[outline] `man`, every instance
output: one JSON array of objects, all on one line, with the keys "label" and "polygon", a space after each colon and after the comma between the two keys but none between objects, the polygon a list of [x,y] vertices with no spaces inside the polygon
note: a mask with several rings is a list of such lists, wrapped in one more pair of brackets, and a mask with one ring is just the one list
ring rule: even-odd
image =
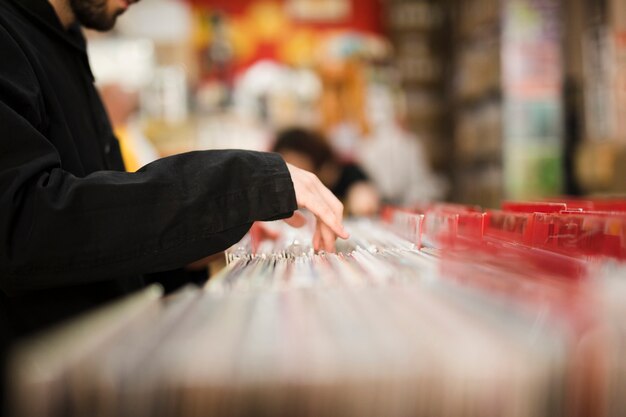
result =
[{"label": "man", "polygon": [[124,173],[118,144],[93,83],[80,25],[100,30],[112,29],[117,17],[132,4],[134,0],[0,0],[0,324],[11,339],[143,286],[145,274],[179,269],[196,260],[225,249],[240,239],[255,221],[290,218],[297,208],[307,208],[318,217],[313,245],[318,249],[333,250],[336,236],[348,237],[341,224],[343,207],[313,174],[288,165],[276,154],[241,151],[210,151],[189,153],[159,160],[134,173]]}]

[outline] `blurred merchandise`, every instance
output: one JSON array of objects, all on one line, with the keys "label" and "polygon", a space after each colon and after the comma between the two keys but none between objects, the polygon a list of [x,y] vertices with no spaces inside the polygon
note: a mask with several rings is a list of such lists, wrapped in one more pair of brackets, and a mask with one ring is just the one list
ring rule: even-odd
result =
[{"label": "blurred merchandise", "polygon": [[312,126],[317,125],[318,121],[316,105],[321,93],[321,82],[314,72],[305,68],[293,68],[274,61],[264,60],[255,64],[242,73],[235,83],[234,96],[234,112],[246,119],[252,119],[269,128],[278,129],[291,125]]},{"label": "blurred merchandise", "polygon": [[153,77],[156,64],[155,45],[151,40],[144,38],[114,37],[116,38],[96,38],[89,41],[88,50],[91,65],[98,85],[116,84],[128,90],[138,91],[147,85]]},{"label": "blurred merchandise", "polygon": [[196,50],[196,56],[199,63],[200,80],[198,88],[201,90],[209,85],[215,87],[213,91],[220,94],[213,97],[217,100],[212,103],[215,109],[225,109],[232,104],[232,93],[234,78],[234,62],[238,57],[240,48],[232,37],[232,26],[228,17],[219,12],[200,11],[196,10],[195,16],[194,46]]},{"label": "blurred merchandise", "polygon": [[[384,17],[389,36],[395,50],[394,56],[389,60],[397,72],[405,103],[404,113],[399,120],[407,128],[416,135],[425,154],[419,156],[440,175],[448,172],[450,161],[450,142],[449,138],[448,99],[446,91],[446,81],[449,59],[449,34],[447,26],[449,22],[449,6],[445,1],[435,0],[408,1],[404,0],[388,0],[386,4],[386,12]],[[440,195],[446,191],[441,190]]]},{"label": "blurred merchandise", "polygon": [[243,117],[237,114],[225,113],[219,114],[212,114],[211,117],[205,117],[197,119],[197,147],[200,149],[244,149],[260,151],[266,151],[270,148],[271,136],[271,131],[267,129],[265,125],[259,122],[255,119]]},{"label": "blurred merchandise", "polygon": [[150,119],[161,120],[166,123],[173,124],[184,122],[188,117],[187,77],[184,69],[180,67],[161,67],[156,69],[151,82],[142,92],[141,99],[141,106],[144,117]]},{"label": "blurred merchandise", "polygon": [[505,194],[507,198],[525,199],[557,195],[562,191],[562,165],[563,107],[562,103],[563,67],[561,56],[562,27],[558,18],[562,6],[557,0],[527,1],[512,0],[505,3],[503,35],[503,80],[504,142],[504,156]]},{"label": "blurred merchandise", "polygon": [[607,0],[598,4],[588,4],[583,26],[584,30],[581,38],[583,59],[584,87],[584,141],[577,150],[576,163],[576,171],[579,182],[585,191],[591,193],[625,193],[626,189],[622,167],[626,164],[626,8],[622,0]]},{"label": "blurred merchandise", "polygon": [[345,19],[350,15],[352,5],[350,0],[286,0],[286,7],[291,17],[300,20],[316,22],[325,22],[340,21]]},{"label": "blurred merchandise", "polygon": [[622,193],[626,192],[626,146],[612,141],[587,141],[579,146],[576,155],[576,173],[582,188],[589,193],[609,194]]},{"label": "blurred merchandise", "polygon": [[390,47],[382,38],[366,34],[347,32],[327,37],[322,44],[317,57],[316,69],[321,80],[322,89],[319,105],[321,116],[321,127],[330,140],[337,153],[345,160],[353,160],[357,157],[358,149],[362,142],[362,138],[370,133],[370,121],[366,110],[367,102],[367,90],[370,82],[369,78],[373,63],[387,60],[391,52]]},{"label": "blurred merchandise", "polygon": [[151,0],[139,2],[129,9],[127,13],[120,17],[115,29],[115,33],[123,37],[129,37],[135,39],[148,39],[155,45],[156,64],[160,66],[180,66],[184,67],[189,80],[194,81],[198,76],[198,65],[194,57],[193,46],[190,41],[192,37],[192,10],[187,2],[176,0]]},{"label": "blurred merchandise", "polygon": [[455,38],[458,66],[453,90],[456,102],[455,145],[456,158],[455,193],[459,201],[495,206],[503,198],[533,198],[561,193],[563,178],[562,160],[563,156],[562,133],[563,116],[562,101],[563,66],[560,56],[561,28],[558,18],[561,6],[557,0],[535,1],[510,0],[501,3],[491,0],[474,0],[457,5],[457,33]]},{"label": "blurred merchandise", "polygon": [[388,18],[390,26],[395,29],[410,30],[422,30],[426,31],[439,28],[443,23],[443,12],[442,8],[437,6],[435,2],[423,1],[403,1],[395,4],[388,8]]},{"label": "blurred merchandise", "polygon": [[500,209],[483,211],[480,207],[437,203],[412,208],[386,208],[381,219],[353,219],[345,222],[351,238],[338,244],[339,253],[314,253],[310,244],[313,224],[295,230],[279,222],[268,226],[280,234],[276,240],[261,240],[251,232],[226,252],[227,266],[202,288],[188,286],[167,297],[155,286],[26,341],[14,349],[10,364],[10,412],[17,417],[37,415],[60,416],[180,416],[288,416],[299,415],[390,416],[448,415],[458,417],[542,417],[621,416],[626,403],[623,394],[626,371],[623,347],[626,335],[623,317],[626,292],[624,261],[626,254],[626,200],[585,200],[567,199],[548,202],[505,202]]},{"label": "blurred merchandise", "polygon": [[[216,41],[228,43],[231,54],[231,65],[236,74],[261,60],[271,60],[295,66],[312,66],[316,57],[317,47],[324,42],[324,38],[338,34],[353,32],[380,35],[379,12],[380,2],[376,0],[255,0],[246,1],[215,0],[189,0],[193,7],[193,42],[196,49],[203,55]],[[211,77],[210,68],[204,67],[203,78]],[[220,25],[215,25],[217,19]]]},{"label": "blurred merchandise", "polygon": [[191,34],[190,30],[191,26],[191,11],[189,6],[185,1],[171,0],[150,0],[141,2],[128,10],[124,15],[120,17],[115,29],[116,32],[125,36],[150,39],[157,43],[178,43],[188,41]]},{"label": "blurred merchandise", "polygon": [[189,104],[187,76],[183,68],[178,66],[167,66],[157,68],[150,84],[142,90],[140,98],[141,106],[141,113],[145,135],[152,141],[163,156],[192,150],[196,148],[196,136],[193,121],[189,116]]},{"label": "blurred merchandise", "polygon": [[[626,10],[622,0],[573,0],[569,3],[556,0],[323,0],[262,0],[240,1],[214,0],[147,0],[122,17],[114,36],[92,35],[89,52],[99,85],[121,85],[126,92],[141,96],[137,125],[162,156],[195,149],[239,147],[266,150],[276,130],[293,126],[323,131],[342,160],[360,163],[372,178],[384,200],[402,205],[442,198],[494,207],[504,198],[536,198],[566,192],[613,193],[626,192],[620,177],[626,148]],[[166,28],[151,23],[167,19]],[[109,113],[121,113],[124,104]]]}]

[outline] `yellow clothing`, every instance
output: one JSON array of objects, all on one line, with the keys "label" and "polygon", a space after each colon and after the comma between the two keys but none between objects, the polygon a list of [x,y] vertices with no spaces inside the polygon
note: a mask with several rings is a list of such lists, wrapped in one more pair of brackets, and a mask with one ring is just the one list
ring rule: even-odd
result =
[{"label": "yellow clothing", "polygon": [[114,128],[115,133],[119,141],[120,147],[126,170],[126,171],[131,172],[135,172],[141,167],[137,155],[137,151],[134,146],[132,139],[127,130],[125,126],[119,126]]}]

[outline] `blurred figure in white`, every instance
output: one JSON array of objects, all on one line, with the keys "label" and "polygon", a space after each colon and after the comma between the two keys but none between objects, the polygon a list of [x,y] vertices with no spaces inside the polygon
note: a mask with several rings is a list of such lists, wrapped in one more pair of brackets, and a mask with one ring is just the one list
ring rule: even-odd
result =
[{"label": "blurred figure in white", "polygon": [[361,143],[358,157],[362,165],[380,191],[384,200],[394,204],[405,205],[442,199],[446,193],[447,185],[446,181],[434,174],[430,168],[420,140],[413,134],[401,127],[397,113],[398,105],[390,88],[381,84],[373,84],[368,87],[366,112],[370,125],[370,133]]}]

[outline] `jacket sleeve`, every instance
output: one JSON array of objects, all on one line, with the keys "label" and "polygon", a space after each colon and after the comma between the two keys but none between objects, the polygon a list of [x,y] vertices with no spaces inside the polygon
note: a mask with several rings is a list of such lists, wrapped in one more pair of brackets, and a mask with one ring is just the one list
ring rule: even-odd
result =
[{"label": "jacket sleeve", "polygon": [[17,65],[0,65],[0,289],[6,292],[43,288],[109,279],[120,276],[169,270],[224,249],[239,240],[255,220],[271,220],[290,216],[297,207],[292,183],[285,162],[276,154],[232,150],[192,152],[158,160],[134,173],[103,171],[80,178],[64,171],[57,151],[39,127],[44,122],[36,82],[18,54],[0,42],[4,57]]}]

